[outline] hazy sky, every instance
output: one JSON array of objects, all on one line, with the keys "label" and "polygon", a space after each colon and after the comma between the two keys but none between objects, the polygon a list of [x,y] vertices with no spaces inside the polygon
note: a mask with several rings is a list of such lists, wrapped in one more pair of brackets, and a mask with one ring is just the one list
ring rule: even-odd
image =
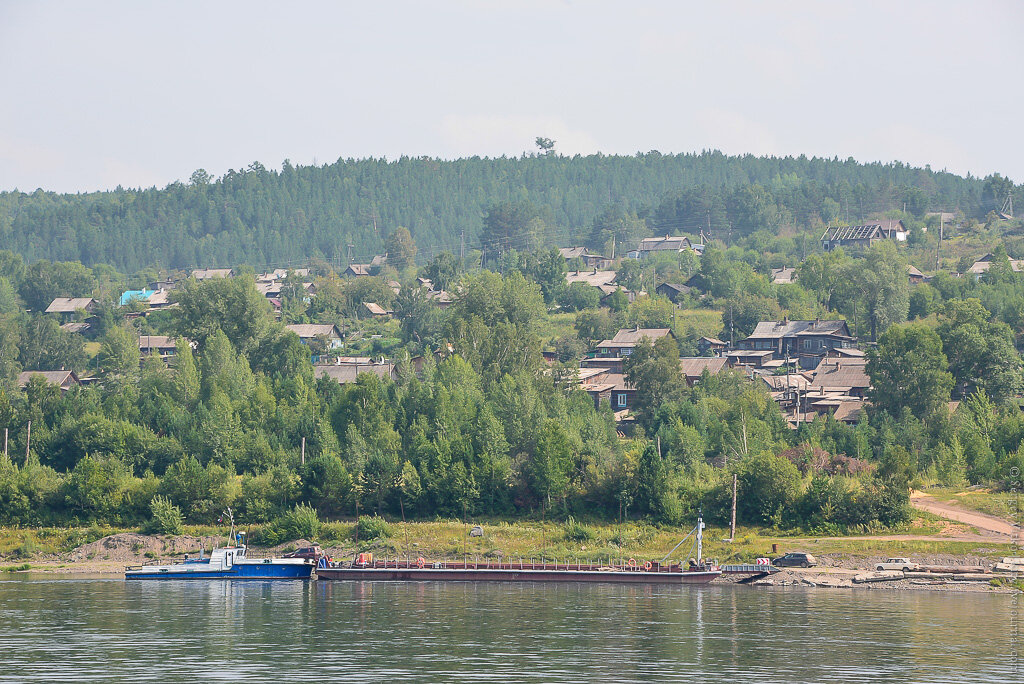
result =
[{"label": "hazy sky", "polygon": [[1024,57],[1024,2],[1000,2],[679,2],[499,2],[440,0],[409,2],[60,2],[0,0],[0,189],[73,191],[158,185],[185,179],[199,166],[218,176],[256,160],[276,169],[286,157],[296,164],[333,162],[340,157],[514,155],[533,149],[535,136],[554,138],[561,153],[683,152],[717,148],[729,153],[855,157],[861,161],[894,160],[983,176],[997,171],[1024,182],[1024,92],[1020,80]]}]

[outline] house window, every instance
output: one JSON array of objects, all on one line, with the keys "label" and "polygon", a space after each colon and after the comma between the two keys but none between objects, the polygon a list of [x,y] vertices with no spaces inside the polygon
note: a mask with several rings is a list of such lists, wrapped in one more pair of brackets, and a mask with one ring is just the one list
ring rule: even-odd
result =
[{"label": "house window", "polygon": [[627,403],[627,395],[624,393],[618,393],[616,396],[616,406],[622,408],[626,407]]}]

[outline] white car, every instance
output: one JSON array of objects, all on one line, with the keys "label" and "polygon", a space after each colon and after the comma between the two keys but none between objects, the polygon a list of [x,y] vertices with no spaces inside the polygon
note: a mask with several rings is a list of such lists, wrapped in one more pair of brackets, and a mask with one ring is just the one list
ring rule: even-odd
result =
[{"label": "white car", "polygon": [[893,570],[901,571],[905,572],[917,570],[921,567],[919,564],[911,562],[908,558],[889,558],[884,562],[879,563],[876,567],[876,571]]}]

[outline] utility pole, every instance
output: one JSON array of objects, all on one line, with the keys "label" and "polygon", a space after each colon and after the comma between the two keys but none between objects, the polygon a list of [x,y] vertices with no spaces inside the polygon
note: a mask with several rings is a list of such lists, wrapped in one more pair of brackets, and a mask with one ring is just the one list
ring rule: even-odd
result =
[{"label": "utility pole", "polygon": [[940,227],[939,231],[936,255],[936,263],[935,267],[937,272],[939,268],[940,251],[943,238],[944,226],[944,219],[943,214],[940,210],[939,214],[940,216]]},{"label": "utility pole", "polygon": [[659,462],[662,458],[660,435],[656,437],[657,452],[659,460]]},{"label": "utility pole", "polygon": [[4,445],[3,449],[4,457],[8,457],[8,435],[9,429],[5,427],[4,432]]},{"label": "utility pole", "polygon": [[735,537],[736,514],[737,506],[737,474],[733,473],[732,501],[732,505],[730,529],[730,542],[734,541]]},{"label": "utility pole", "polygon": [[26,449],[25,462],[26,467],[28,465],[30,452],[31,428],[31,420],[29,420],[27,426]]},{"label": "utility pole", "polygon": [[300,459],[301,465],[305,465],[305,451],[306,439],[304,435],[301,439],[301,446]]},{"label": "utility pole", "polygon": [[613,233],[612,240],[611,258],[614,262],[615,257],[616,239],[616,237]]},{"label": "utility pole", "polygon": [[460,261],[464,262],[464,228],[460,233]]}]

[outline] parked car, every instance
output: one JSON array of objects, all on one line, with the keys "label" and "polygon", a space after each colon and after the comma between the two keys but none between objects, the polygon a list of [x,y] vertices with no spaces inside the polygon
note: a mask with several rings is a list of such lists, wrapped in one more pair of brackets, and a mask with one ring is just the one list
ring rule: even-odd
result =
[{"label": "parked car", "polygon": [[914,570],[915,571],[920,569],[920,565],[912,562],[907,558],[889,558],[885,561],[880,563],[876,566],[876,570],[880,571],[887,570],[897,570],[905,572]]},{"label": "parked car", "polygon": [[772,565],[779,567],[795,567],[808,568],[817,565],[817,561],[811,554],[802,552],[789,552],[782,556],[773,560]]},{"label": "parked car", "polygon": [[301,547],[289,553],[283,554],[283,558],[303,558],[317,560],[326,555],[319,545],[312,545],[314,546]]}]

